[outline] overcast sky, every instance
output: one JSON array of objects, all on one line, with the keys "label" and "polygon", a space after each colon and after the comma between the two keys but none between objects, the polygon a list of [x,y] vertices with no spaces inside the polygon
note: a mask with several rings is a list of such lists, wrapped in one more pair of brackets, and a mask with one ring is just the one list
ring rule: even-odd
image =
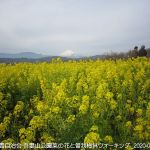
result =
[{"label": "overcast sky", "polygon": [[46,54],[51,55],[58,55],[66,53],[74,53],[78,55],[89,55],[102,54],[111,51],[125,51],[129,49],[132,49],[135,45],[139,46],[143,44],[150,47],[150,0],[0,0],[0,52],[14,53],[21,52],[33,52]]}]

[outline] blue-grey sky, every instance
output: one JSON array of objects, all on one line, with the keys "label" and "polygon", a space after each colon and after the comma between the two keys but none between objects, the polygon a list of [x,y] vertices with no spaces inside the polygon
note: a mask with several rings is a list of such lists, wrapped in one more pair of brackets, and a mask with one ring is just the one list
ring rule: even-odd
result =
[{"label": "blue-grey sky", "polygon": [[89,55],[102,54],[111,51],[126,51],[133,48],[135,45],[140,46],[143,44],[150,47],[150,0],[0,0],[0,52],[14,53],[27,51],[41,53],[51,55],[61,55],[69,53],[71,54],[74,53],[78,55]]}]

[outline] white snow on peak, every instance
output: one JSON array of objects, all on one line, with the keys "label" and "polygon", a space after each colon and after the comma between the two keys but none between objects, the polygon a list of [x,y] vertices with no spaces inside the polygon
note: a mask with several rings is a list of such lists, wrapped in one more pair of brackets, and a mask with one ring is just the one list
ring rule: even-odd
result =
[{"label": "white snow on peak", "polygon": [[60,56],[65,57],[74,57],[75,54],[76,53],[71,50],[67,50],[63,52],[60,54]]}]

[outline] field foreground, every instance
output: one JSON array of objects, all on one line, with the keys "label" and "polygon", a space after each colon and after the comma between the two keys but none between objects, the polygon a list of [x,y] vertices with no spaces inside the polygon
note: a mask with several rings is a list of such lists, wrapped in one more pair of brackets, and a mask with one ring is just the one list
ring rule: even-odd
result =
[{"label": "field foreground", "polygon": [[134,59],[112,61],[110,60],[84,61],[74,62],[76,61],[63,62],[59,59],[50,63],[39,63],[35,64],[29,63],[21,63],[12,65],[0,64],[0,143],[60,143],[106,143],[110,144],[117,143],[146,143],[150,142],[150,63],[150,59],[146,58],[140,58]]}]

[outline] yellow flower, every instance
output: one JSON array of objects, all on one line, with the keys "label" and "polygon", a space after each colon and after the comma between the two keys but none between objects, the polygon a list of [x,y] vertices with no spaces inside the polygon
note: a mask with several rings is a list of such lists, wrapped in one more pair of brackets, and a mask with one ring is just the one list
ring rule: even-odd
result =
[{"label": "yellow flower", "polygon": [[67,119],[68,124],[69,123],[73,123],[74,122],[76,118],[75,119],[75,115],[70,115]]},{"label": "yellow flower", "polygon": [[115,100],[111,100],[110,102],[110,106],[113,111],[117,106],[117,102]]},{"label": "yellow flower", "polygon": [[89,96],[86,95],[82,97],[82,102],[83,104],[87,104],[88,106],[89,102]]},{"label": "yellow flower", "polygon": [[98,132],[98,126],[97,125],[93,125],[90,130],[90,132]]},{"label": "yellow flower", "polygon": [[137,116],[142,116],[143,112],[143,110],[141,109],[137,109],[136,114],[137,112]]},{"label": "yellow flower", "polygon": [[84,143],[99,143],[100,142],[100,138],[99,134],[94,132],[91,132],[87,134],[84,140]]},{"label": "yellow flower", "polygon": [[8,117],[4,117],[4,121],[3,119],[4,124],[9,125],[10,123],[10,119],[12,118]]},{"label": "yellow flower", "polygon": [[131,100],[127,100],[127,103],[130,104],[133,102]]},{"label": "yellow flower", "polygon": [[113,138],[111,136],[107,135],[106,137],[105,135],[104,141],[109,144],[113,143]]},{"label": "yellow flower", "polygon": [[34,129],[30,127],[26,128],[28,129],[23,128],[22,127],[19,131],[20,142],[23,143],[28,143],[35,140],[34,135],[35,137],[35,131],[34,133],[35,129],[34,127]]},{"label": "yellow flower", "polygon": [[93,112],[93,116],[96,120],[98,118],[100,114],[98,114],[100,113],[95,111]]},{"label": "yellow flower", "polygon": [[81,104],[79,108],[79,112],[82,114],[86,114],[87,110],[88,110],[88,106],[84,104]]},{"label": "yellow flower", "polygon": [[134,131],[141,133],[143,130],[143,126],[141,125],[137,125],[136,127],[135,125]]},{"label": "yellow flower", "polygon": [[131,107],[130,109],[129,107],[129,112],[132,114],[134,114],[135,109],[133,108],[135,107]]},{"label": "yellow flower", "polygon": [[31,120],[29,124],[33,129],[40,128],[42,128],[44,125],[44,120],[39,116],[34,116]]},{"label": "yellow flower", "polygon": [[24,104],[22,101],[18,101],[16,106],[15,106],[13,114],[17,117],[19,117],[19,114],[22,110],[23,112]]},{"label": "yellow flower", "polygon": [[129,130],[132,126],[132,122],[131,121],[127,121],[125,125],[125,128],[126,126]]},{"label": "yellow flower", "polygon": [[43,111],[44,106],[43,102],[39,101],[37,105],[37,109],[40,113],[42,109]]},{"label": "yellow flower", "polygon": [[143,124],[144,120],[143,122],[143,118],[137,118],[136,121],[137,124]]},{"label": "yellow flower", "polygon": [[19,128],[19,137],[24,138],[23,134],[25,134],[26,129],[25,128],[21,128],[20,130]]},{"label": "yellow flower", "polygon": [[129,145],[125,150],[133,150],[132,146]]},{"label": "yellow flower", "polygon": [[57,114],[61,112],[61,111],[60,107],[57,106],[55,107],[50,108],[50,111],[55,114]]},{"label": "yellow flower", "polygon": [[54,142],[54,138],[51,136],[47,134],[49,133],[43,133],[43,136],[41,137],[41,141],[45,143],[50,143]]},{"label": "yellow flower", "polygon": [[88,112],[89,104],[89,96],[86,95],[82,97],[82,103],[79,108],[79,112],[82,114],[86,114],[87,110]]},{"label": "yellow flower", "polygon": [[113,98],[114,94],[111,92],[107,92],[106,94],[106,98],[109,100]]},{"label": "yellow flower", "polygon": [[7,139],[2,141],[2,143],[6,143],[13,144],[14,142],[15,141],[11,138],[9,138]]},{"label": "yellow flower", "polygon": [[126,104],[125,107],[127,110],[130,110],[131,106],[131,104]]},{"label": "yellow flower", "polygon": [[120,121],[122,119],[121,115],[118,115],[116,118],[117,121]]},{"label": "yellow flower", "polygon": [[7,127],[4,123],[0,123],[0,137],[3,136],[5,136],[5,133],[7,129]]}]

